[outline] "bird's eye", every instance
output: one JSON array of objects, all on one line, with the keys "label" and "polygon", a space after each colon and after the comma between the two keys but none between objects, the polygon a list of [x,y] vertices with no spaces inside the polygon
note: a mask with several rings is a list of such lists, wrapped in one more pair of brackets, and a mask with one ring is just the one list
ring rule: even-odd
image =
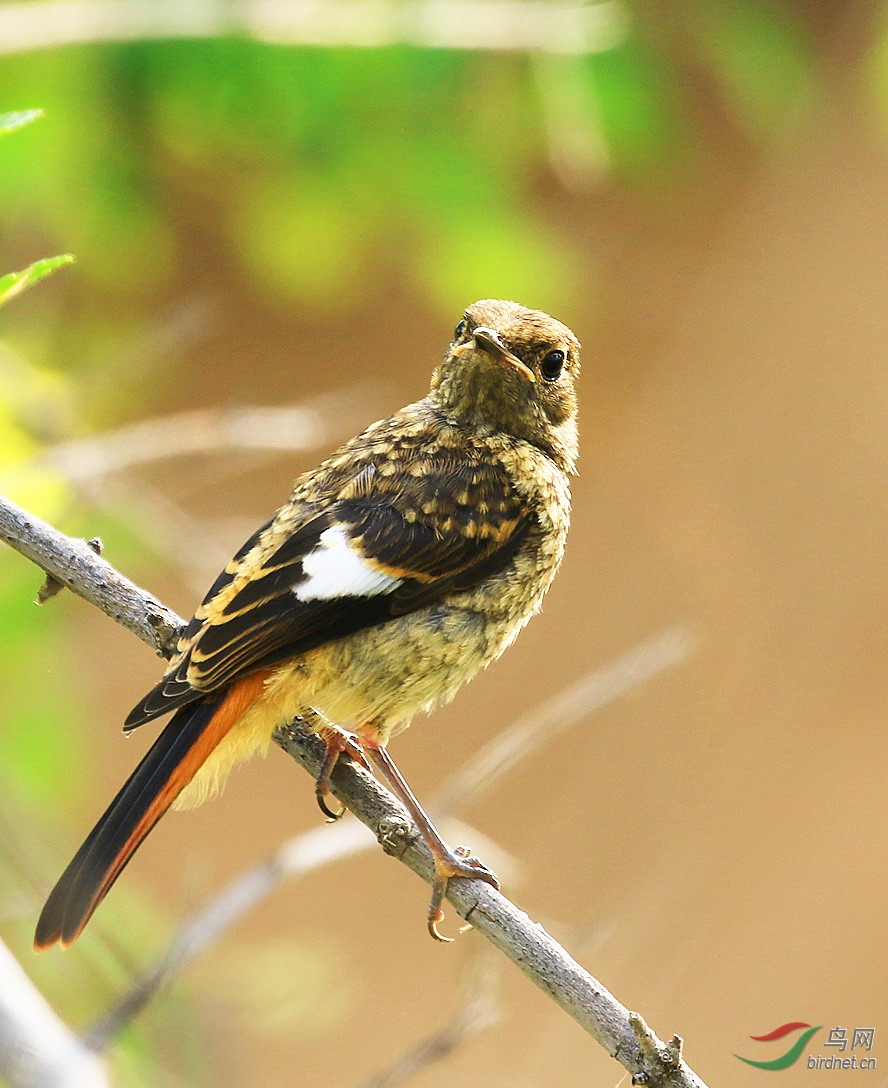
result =
[{"label": "bird's eye", "polygon": [[458,341],[463,334],[466,327],[466,322],[463,318],[457,325],[454,332],[453,341]]},{"label": "bird's eye", "polygon": [[556,380],[560,375],[562,371],[564,363],[565,355],[563,351],[558,348],[546,354],[541,363],[541,373],[545,380],[550,381]]}]

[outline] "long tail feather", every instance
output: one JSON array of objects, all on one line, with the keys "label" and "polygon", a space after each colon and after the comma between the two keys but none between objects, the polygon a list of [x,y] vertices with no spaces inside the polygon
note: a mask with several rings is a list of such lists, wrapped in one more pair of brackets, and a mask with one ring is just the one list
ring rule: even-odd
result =
[{"label": "long tail feather", "polygon": [[65,948],[77,938],[143,840],[261,690],[262,676],[255,674],[235,685],[224,697],[183,707],[175,714],[96,825],[52,890],[37,924],[33,948],[40,951],[58,942]]}]

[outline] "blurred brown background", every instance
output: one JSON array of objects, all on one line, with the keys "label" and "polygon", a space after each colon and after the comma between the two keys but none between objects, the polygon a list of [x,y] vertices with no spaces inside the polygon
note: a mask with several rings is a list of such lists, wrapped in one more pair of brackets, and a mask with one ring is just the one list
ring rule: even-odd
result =
[{"label": "blurred brown background", "polygon": [[[421,798],[515,717],[637,644],[679,624],[697,639],[694,653],[550,743],[459,816],[515,858],[517,874],[505,890],[662,1036],[683,1035],[687,1061],[709,1084],[888,1084],[885,773],[888,756],[888,365],[888,26],[882,4],[695,4],[607,7],[619,29],[608,48],[588,54],[330,49],[180,41],[26,50],[4,59],[0,109],[47,106],[47,118],[1,144],[4,267],[70,248],[80,260],[6,309],[2,383],[6,490],[69,532],[106,537],[106,556],[186,614],[226,557],[284,498],[293,477],[365,423],[419,397],[463,307],[479,295],[509,295],[556,312],[584,342],[581,467],[568,557],[542,612],[499,663],[395,743],[394,754]],[[221,800],[162,821],[77,946],[33,960],[27,949],[40,900],[150,740],[148,728],[124,744],[118,724],[161,667],[134,638],[73,597],[28,610],[39,579],[18,556],[3,555],[3,775],[0,932],[71,1026],[88,1026],[160,952],[177,918],[318,818],[310,781],[276,749],[234,776]],[[155,1002],[109,1054],[116,1084],[362,1086],[454,1016],[481,949],[475,934],[440,948],[425,936],[423,886],[376,851],[281,886]],[[505,962],[495,969],[497,1023],[409,1079],[417,1085],[546,1087],[620,1083],[622,1069]],[[127,424],[189,409],[294,404],[313,407],[322,426],[316,441],[290,452],[231,449],[157,459],[117,470],[102,437]],[[874,1027],[875,1071],[818,1072],[806,1066],[834,1027]],[[824,1027],[795,1066],[779,1074],[748,1067],[735,1058],[774,1059],[791,1043],[749,1040],[795,1019]],[[77,474],[73,439],[97,443],[112,463]],[[273,98],[268,70],[285,66],[299,93]]]}]

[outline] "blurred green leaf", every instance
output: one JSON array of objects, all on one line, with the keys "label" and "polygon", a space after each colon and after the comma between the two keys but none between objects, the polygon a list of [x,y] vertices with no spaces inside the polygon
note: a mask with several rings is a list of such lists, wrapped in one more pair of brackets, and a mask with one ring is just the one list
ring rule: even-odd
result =
[{"label": "blurred green leaf", "polygon": [[357,997],[350,982],[350,973],[338,947],[320,932],[300,938],[286,936],[228,946],[198,968],[195,974],[197,985],[218,996],[255,1032],[266,1039],[321,1036],[342,1026],[356,1006]]},{"label": "blurred green leaf", "polygon": [[286,302],[296,299],[307,300],[314,305],[335,307],[344,290],[350,293],[354,281],[370,263],[366,225],[356,206],[342,203],[321,184],[295,185],[282,179],[277,187],[266,183],[265,200],[256,202],[248,184],[241,204],[236,206],[231,233],[239,243],[241,256],[270,294]]},{"label": "blurred green leaf", "polygon": [[4,619],[0,629],[0,688],[4,693],[3,743],[4,747],[3,787],[6,795],[14,783],[18,796],[46,805],[49,800],[70,797],[77,786],[63,775],[78,765],[76,740],[70,728],[70,719],[78,715],[65,691],[76,690],[76,681],[71,677],[59,627],[33,603],[43,577],[39,569],[10,552],[0,559],[0,610]]},{"label": "blurred green leaf", "polygon": [[678,100],[679,96],[674,77],[667,66],[646,43],[630,38],[615,49],[583,59],[581,64],[586,68],[589,88],[599,111],[603,136],[615,165],[629,175],[649,177],[651,166],[655,164],[662,166],[683,147],[685,133]]},{"label": "blurred green leaf", "polygon": [[0,277],[0,306],[4,304],[27,288],[35,284],[45,277],[64,265],[73,263],[74,257],[70,254],[63,254],[55,257],[38,260],[23,270]]},{"label": "blurred green leaf", "polygon": [[41,108],[21,111],[11,112],[0,114],[0,136],[16,130],[36,120],[42,116],[44,111]]},{"label": "blurred green leaf", "polygon": [[750,0],[742,4],[698,4],[698,32],[714,73],[726,88],[729,101],[745,124],[759,136],[767,136],[784,131],[790,123],[798,120],[812,100],[816,84],[816,75],[811,50],[804,37],[801,21],[783,7],[759,0]]},{"label": "blurred green leaf", "polygon": [[459,223],[443,224],[440,232],[430,235],[423,246],[416,250],[416,271],[426,289],[447,313],[463,308],[468,300],[487,297],[506,298],[551,312],[565,314],[576,304],[581,271],[579,263],[566,242],[559,242],[547,225],[528,216],[498,217],[490,214],[473,226],[469,244],[455,247],[451,241],[459,229]]}]

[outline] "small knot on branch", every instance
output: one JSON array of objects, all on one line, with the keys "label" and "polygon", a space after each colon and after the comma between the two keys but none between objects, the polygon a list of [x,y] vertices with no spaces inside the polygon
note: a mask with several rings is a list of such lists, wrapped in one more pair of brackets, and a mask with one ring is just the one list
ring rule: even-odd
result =
[{"label": "small knot on branch", "polygon": [[683,1039],[680,1035],[674,1034],[671,1040],[667,1043],[662,1056],[664,1063],[678,1069],[682,1061]]},{"label": "small knot on branch", "polygon": [[[42,605],[57,595],[66,586],[63,582],[51,574],[47,574],[45,580],[39,589],[35,601],[36,605]],[[95,537],[83,543],[99,556],[101,554],[105,545],[100,537]]]},{"label": "small knot on branch", "polygon": [[642,1016],[635,1012],[630,1012],[628,1018],[641,1052],[641,1063],[644,1068],[633,1076],[632,1083],[636,1085],[648,1085],[657,1086],[673,1083],[681,1068],[683,1041],[679,1035],[674,1035],[668,1043],[664,1044],[648,1026]]},{"label": "small knot on branch", "polygon": [[160,611],[149,610],[145,617],[148,624],[155,632],[157,639],[156,648],[158,656],[168,659],[172,657],[177,650],[178,642],[181,632],[181,626],[175,622],[171,622],[169,616]]},{"label": "small knot on branch", "polygon": [[411,820],[398,816],[386,816],[379,823],[377,829],[377,839],[386,854],[400,859],[408,848],[420,837],[418,830]]}]

